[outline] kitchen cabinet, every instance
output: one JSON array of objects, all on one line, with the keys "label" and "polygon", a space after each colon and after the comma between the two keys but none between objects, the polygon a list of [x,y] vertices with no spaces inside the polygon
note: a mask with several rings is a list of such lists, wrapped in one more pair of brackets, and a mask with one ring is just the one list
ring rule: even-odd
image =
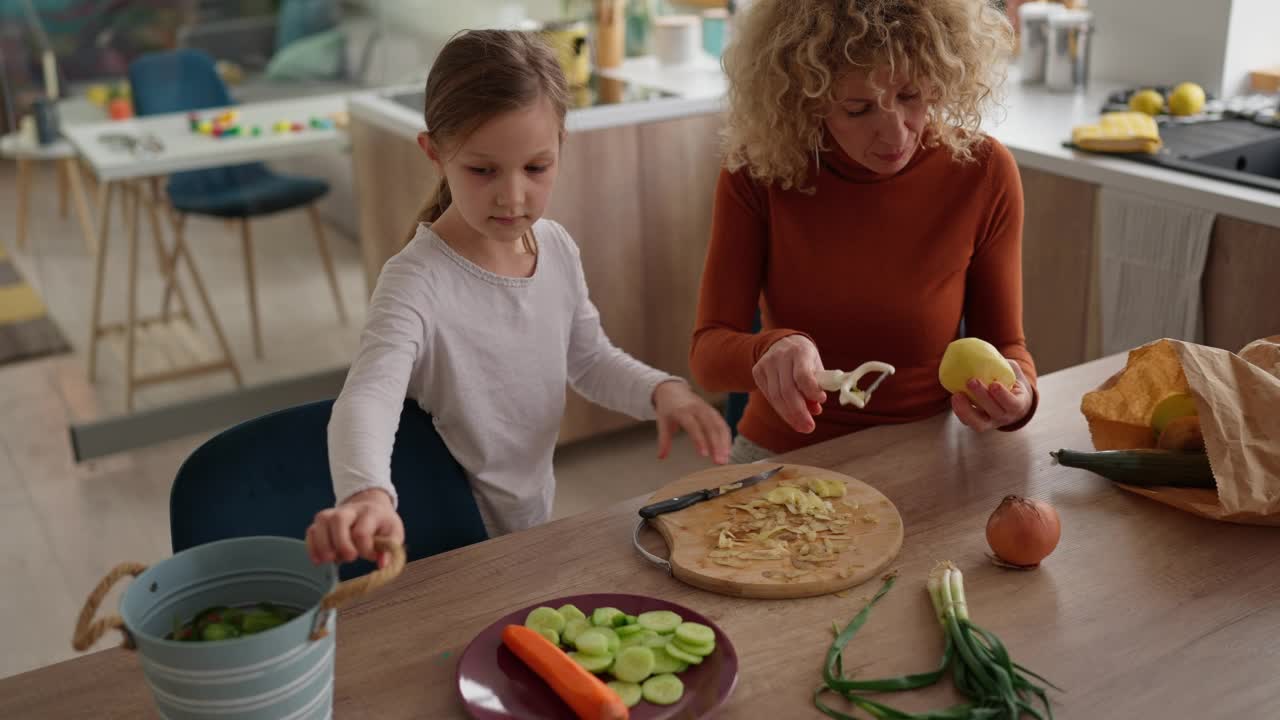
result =
[{"label": "kitchen cabinet", "polygon": [[1252,340],[1280,333],[1280,228],[1263,225],[1220,215],[1215,222],[1202,281],[1202,295],[1204,299],[1204,343],[1236,352]]},{"label": "kitchen cabinet", "polygon": [[[562,151],[561,168],[546,216],[562,224],[578,244],[590,296],[600,312],[602,326],[613,343],[642,361],[649,362],[646,342],[649,317],[646,288],[643,214],[638,198],[636,182],[640,168],[640,146],[636,126],[624,126],[569,135]],[[570,390],[560,433],[561,444],[629,426],[633,422],[630,418],[594,405]]]},{"label": "kitchen cabinet", "polygon": [[1094,330],[1092,319],[1097,313],[1094,288],[1096,248],[1095,216],[1098,189],[1096,185],[1021,166],[1020,171],[1024,193],[1023,268],[1023,324],[1028,348],[1035,360],[1038,375],[1076,365],[1098,356],[1098,350],[1090,340]]},{"label": "kitchen cabinet", "polygon": [[[1021,166],[1025,208],[1023,258],[1024,282],[1024,328],[1029,348],[1041,375],[1100,357],[1101,319],[1097,285],[1099,248],[1096,224],[1098,185]],[[1259,224],[1220,214],[1215,219],[1201,285],[1205,345],[1236,351],[1254,339],[1280,333],[1280,228]]]},{"label": "kitchen cabinet", "polygon": [[645,216],[645,272],[648,284],[645,309],[649,316],[646,341],[652,363],[663,370],[688,378],[690,341],[694,327],[697,300],[711,228],[715,188],[722,161],[718,134],[722,125],[722,116],[714,114],[639,126],[641,148],[645,149],[641,161],[641,193]]}]

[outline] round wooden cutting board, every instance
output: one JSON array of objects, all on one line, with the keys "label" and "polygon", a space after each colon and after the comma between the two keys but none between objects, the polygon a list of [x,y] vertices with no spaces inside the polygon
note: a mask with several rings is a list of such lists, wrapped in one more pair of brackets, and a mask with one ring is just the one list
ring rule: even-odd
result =
[{"label": "round wooden cutting board", "polygon": [[[817,467],[781,463],[719,466],[684,477],[658,490],[648,502],[655,502],[700,489],[726,485],[780,465],[786,469],[757,485],[725,494],[649,521],[661,533],[669,549],[672,574],[682,581],[705,590],[733,596],[776,599],[817,596],[847,589],[879,575],[896,557],[903,541],[903,523],[897,508],[879,491],[853,477]],[[836,517],[843,516],[845,525],[787,514],[787,523],[815,522],[829,525],[817,533],[818,543],[784,533],[790,555],[776,559],[745,559],[731,554],[765,549],[740,528],[745,524],[759,521],[776,523],[779,505],[755,505],[762,518],[729,507],[765,500],[770,491],[784,484],[808,488],[812,479],[841,480],[847,489],[844,497],[830,498]],[[811,549],[826,552],[825,536],[838,551],[834,560],[819,563],[795,562],[805,542],[809,542]],[[734,518],[740,531],[734,533],[741,543],[729,548],[718,547],[720,533],[711,529]]]}]

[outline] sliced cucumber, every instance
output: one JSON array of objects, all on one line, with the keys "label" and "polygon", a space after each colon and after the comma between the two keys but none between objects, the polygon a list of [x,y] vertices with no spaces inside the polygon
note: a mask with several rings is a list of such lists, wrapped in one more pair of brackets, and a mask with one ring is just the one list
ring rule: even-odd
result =
[{"label": "sliced cucumber", "polygon": [[543,606],[536,608],[529,613],[525,621],[525,626],[535,630],[549,629],[554,631],[558,634],[565,628],[566,618],[553,608]]},{"label": "sliced cucumber", "polygon": [[714,645],[715,639],[715,633],[713,629],[705,625],[692,622],[684,622],[674,630],[674,634],[675,638],[695,646]]},{"label": "sliced cucumber", "polygon": [[649,647],[665,647],[670,641],[670,637],[665,635],[660,634],[654,631],[645,629],[647,630],[640,635],[642,639],[640,644]]},{"label": "sliced cucumber", "polygon": [[620,639],[619,651],[620,651],[629,647],[644,646],[641,635],[631,635]]},{"label": "sliced cucumber", "polygon": [[555,631],[545,627],[537,628],[537,632],[547,639],[554,645],[560,646],[560,635]]},{"label": "sliced cucumber", "polygon": [[638,683],[626,682],[615,680],[607,683],[607,686],[616,692],[628,708],[634,707],[642,698],[642,692],[641,687]]},{"label": "sliced cucumber", "polygon": [[631,647],[619,652],[611,669],[613,676],[620,681],[640,683],[652,673],[655,660],[653,650],[646,647]]},{"label": "sliced cucumber", "polygon": [[666,652],[673,658],[691,665],[696,665],[702,663],[702,656],[694,654],[682,649],[672,641],[665,646]]},{"label": "sliced cucumber", "polygon": [[583,653],[598,656],[610,655],[609,644],[609,638],[598,628],[587,628],[578,634],[573,643],[577,650]]},{"label": "sliced cucumber", "polygon": [[596,655],[579,652],[570,652],[569,655],[574,661],[590,672],[595,673],[601,673],[607,671],[614,662],[613,656],[609,655]]},{"label": "sliced cucumber", "polygon": [[591,620],[593,625],[604,627],[613,627],[615,624],[615,618],[626,616],[621,610],[611,607],[602,607],[594,609]]},{"label": "sliced cucumber", "polygon": [[715,648],[714,644],[699,644],[687,643],[677,637],[672,639],[669,646],[673,646],[687,653],[701,657],[711,655]]},{"label": "sliced cucumber", "polygon": [[643,633],[646,629],[637,624],[627,624],[613,629],[620,638],[625,639],[630,636]]},{"label": "sliced cucumber", "polygon": [[683,695],[684,688],[681,680],[673,674],[662,674],[651,677],[645,681],[641,687],[643,699],[658,705],[670,705],[679,701]]},{"label": "sliced cucumber", "polygon": [[610,627],[597,627],[593,629],[606,637],[608,644],[608,652],[612,654],[617,653],[620,647],[620,638],[616,632]]},{"label": "sliced cucumber", "polygon": [[682,618],[674,612],[663,610],[640,613],[637,622],[642,626],[660,633],[672,633],[682,622]]},{"label": "sliced cucumber", "polygon": [[620,648],[635,646],[656,647],[661,647],[666,644],[667,638],[651,630],[641,628],[640,632],[628,635],[621,638]]},{"label": "sliced cucumber", "polygon": [[572,604],[566,604],[558,608],[557,612],[564,618],[566,622],[571,621],[574,619],[581,619],[585,620],[586,616],[579,608]]},{"label": "sliced cucumber", "polygon": [[654,664],[652,670],[653,674],[675,673],[680,672],[687,668],[687,664],[671,656],[664,647],[651,648],[654,658]]},{"label": "sliced cucumber", "polygon": [[564,629],[561,633],[561,639],[567,644],[573,644],[576,640],[579,634],[586,630],[591,628],[589,622],[584,618],[575,618],[567,622]]},{"label": "sliced cucumber", "polygon": [[633,615],[625,615],[626,621],[625,625],[632,625],[637,624],[638,620],[637,616]]}]

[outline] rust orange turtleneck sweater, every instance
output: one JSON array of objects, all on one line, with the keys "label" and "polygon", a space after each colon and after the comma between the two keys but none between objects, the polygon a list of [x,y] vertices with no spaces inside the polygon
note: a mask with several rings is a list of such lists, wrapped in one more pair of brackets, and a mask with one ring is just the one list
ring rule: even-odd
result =
[{"label": "rust orange turtleneck sweater", "polygon": [[[1017,166],[1007,148],[988,137],[968,164],[955,160],[945,147],[921,148],[903,170],[892,176],[877,176],[848,157],[832,140],[833,150],[823,151],[814,195],[752,181],[746,168],[720,174],[716,191],[712,231],[703,277],[691,352],[692,376],[709,391],[752,392],[738,431],[772,452],[785,452],[875,425],[916,421],[949,410],[949,393],[938,383],[938,366],[947,344],[956,338],[963,313],[967,335],[983,338],[1020,365],[1034,389],[1036,374],[1022,329],[1021,241],[1023,200]],[[813,433],[805,435],[790,428],[756,387],[750,370],[772,343],[797,332],[814,340],[826,368],[849,370],[874,359],[895,365],[896,373],[881,384],[864,410],[838,405],[838,393],[830,393]],[[750,332],[757,306],[762,309],[762,332]],[[1004,430],[1017,429],[1034,414],[1038,393],[1026,418]]]}]

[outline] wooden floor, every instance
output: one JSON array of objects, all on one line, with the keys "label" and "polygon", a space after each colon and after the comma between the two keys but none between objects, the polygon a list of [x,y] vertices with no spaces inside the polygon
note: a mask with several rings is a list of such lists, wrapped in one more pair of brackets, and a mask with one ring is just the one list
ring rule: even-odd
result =
[{"label": "wooden floor", "polygon": [[[169,555],[168,494],[172,477],[185,456],[209,436],[201,435],[80,464],[72,462],[67,424],[121,410],[121,387],[106,363],[101,382],[89,384],[80,352],[0,367],[0,528],[0,678],[71,657],[70,635],[82,602],[98,579],[115,564],[128,560],[151,563]],[[333,242],[353,327],[339,330],[303,216],[274,220],[279,244],[260,243],[267,362],[252,363],[236,237],[213,223],[194,244],[235,348],[250,377],[262,378],[346,364],[363,314],[363,290],[355,250]],[[652,424],[557,450],[556,518],[649,492],[678,476],[706,466],[682,435],[667,461],[658,462]],[[30,252],[15,252],[11,229],[0,225],[0,238],[42,291],[55,318],[80,346],[87,331],[88,260],[74,220],[58,218],[51,173],[40,174],[48,190],[34,198]],[[145,392],[138,404],[161,403],[182,393],[198,397],[204,387],[224,389],[230,382],[218,378]],[[12,170],[0,173],[0,218],[12,218]],[[117,607],[120,590],[115,590],[103,607]],[[99,648],[116,641],[104,638]]]},{"label": "wooden floor", "polygon": [[[256,220],[251,224],[264,349],[263,360],[254,357],[239,227],[217,220],[191,218],[187,224],[187,240],[247,386],[345,367],[355,350],[366,307],[366,288],[357,244],[332,229],[326,234],[350,321],[341,326],[305,211],[291,211]],[[42,296],[51,316],[75,349],[75,357],[85,364],[90,323],[94,265],[75,217],[61,217],[52,166],[34,165],[27,249],[18,250],[15,237],[16,185],[12,162],[0,166],[0,240],[29,284]],[[185,295],[192,304],[194,323],[151,328],[141,333],[137,359],[141,373],[164,370],[195,359],[212,359],[217,349],[215,337],[199,305],[188,275],[183,273]],[[100,347],[94,406],[74,409],[90,414],[77,420],[117,416],[125,412],[124,353],[120,339],[107,339]],[[123,322],[127,308],[127,240],[119,202],[113,204],[103,304],[103,322]],[[138,390],[135,409],[151,408],[231,390],[235,386],[230,374],[224,372]],[[150,228],[143,211],[139,272],[139,314],[159,311],[162,286]],[[171,244],[173,238],[165,226],[164,241]]]}]

